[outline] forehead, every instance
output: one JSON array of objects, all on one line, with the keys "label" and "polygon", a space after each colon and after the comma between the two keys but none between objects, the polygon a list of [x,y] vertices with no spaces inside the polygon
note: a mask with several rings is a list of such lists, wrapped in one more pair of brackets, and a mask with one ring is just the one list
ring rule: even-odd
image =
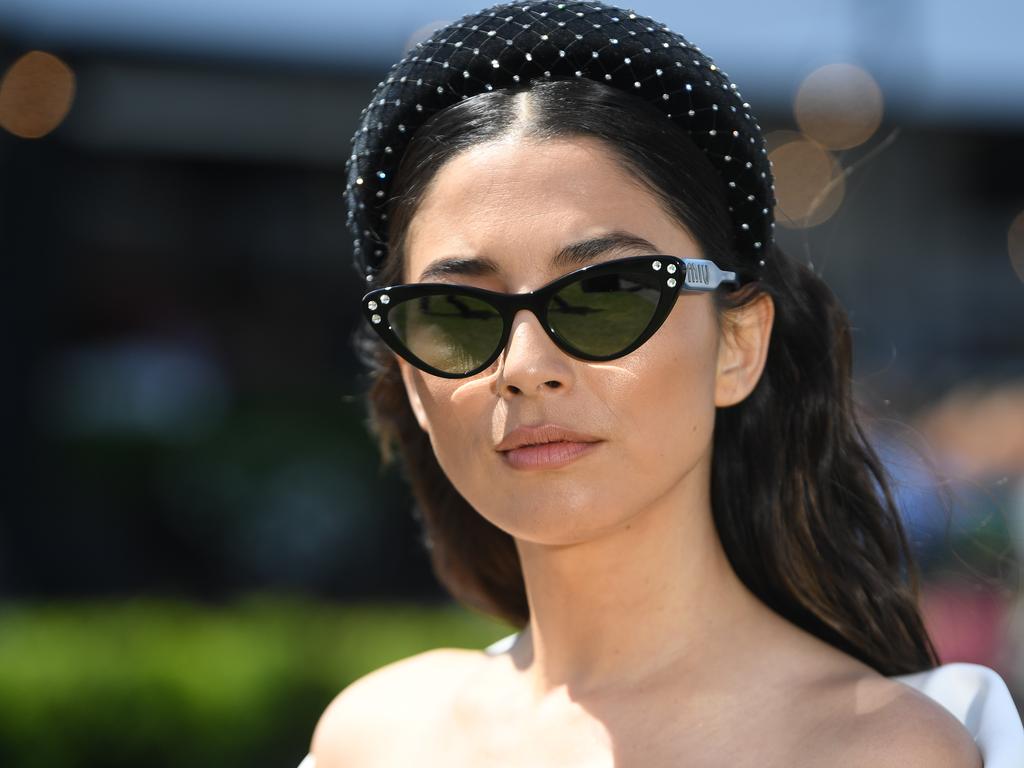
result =
[{"label": "forehead", "polygon": [[445,257],[483,257],[495,262],[507,276],[548,274],[551,255],[567,243],[613,231],[627,231],[647,239],[665,253],[693,256],[696,246],[684,228],[665,211],[659,200],[622,166],[602,141],[588,137],[547,141],[511,139],[470,148],[449,161],[437,172],[410,224],[406,240],[406,279],[414,280],[432,260]]}]

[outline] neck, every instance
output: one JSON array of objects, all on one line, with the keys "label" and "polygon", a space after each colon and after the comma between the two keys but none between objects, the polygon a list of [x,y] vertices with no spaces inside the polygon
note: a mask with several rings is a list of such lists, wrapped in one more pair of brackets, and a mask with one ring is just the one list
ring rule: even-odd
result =
[{"label": "neck", "polygon": [[712,520],[710,498],[686,498],[686,492],[676,492],[606,534],[581,543],[553,546],[517,540],[531,615],[512,652],[514,662],[526,676],[537,701],[565,689],[573,696],[622,692],[645,685],[670,669],[681,674],[708,674],[718,660],[724,666],[737,661],[738,643],[753,620],[771,613],[739,580],[727,559]]}]

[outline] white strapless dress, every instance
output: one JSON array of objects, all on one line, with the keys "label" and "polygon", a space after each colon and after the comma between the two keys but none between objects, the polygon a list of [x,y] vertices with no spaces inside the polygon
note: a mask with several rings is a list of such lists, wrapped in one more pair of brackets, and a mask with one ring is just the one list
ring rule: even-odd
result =
[{"label": "white strapless dress", "polygon": [[[985,768],[1024,768],[1024,726],[1005,682],[998,673],[988,667],[973,663],[955,662],[941,665],[930,670],[890,677],[916,689],[939,703],[959,719],[972,734],[983,758]],[[484,651],[491,655],[503,653],[511,647],[518,634],[513,633],[488,646]],[[315,768],[315,758],[308,754],[298,768]]]}]

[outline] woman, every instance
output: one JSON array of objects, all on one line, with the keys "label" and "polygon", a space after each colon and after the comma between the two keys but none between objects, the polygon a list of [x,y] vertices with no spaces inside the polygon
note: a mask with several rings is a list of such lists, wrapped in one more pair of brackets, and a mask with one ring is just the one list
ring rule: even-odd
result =
[{"label": "woman", "polygon": [[[653,20],[594,2],[532,3],[492,7],[438,31],[394,67],[365,110],[350,162],[347,194],[357,262],[368,283],[362,351],[371,371],[370,412],[386,459],[396,446],[416,496],[437,576],[458,600],[506,620],[521,630],[483,652],[442,648],[385,666],[346,688],[321,717],[306,765],[329,766],[803,765],[1010,766],[1024,754],[1024,734],[1003,680],[984,666],[939,662],[917,610],[914,565],[880,464],[857,423],[850,386],[850,338],[846,317],[821,279],[774,247],[773,187],[760,127],[728,77],[695,47]],[[988,692],[958,703],[941,698],[951,679]]]}]

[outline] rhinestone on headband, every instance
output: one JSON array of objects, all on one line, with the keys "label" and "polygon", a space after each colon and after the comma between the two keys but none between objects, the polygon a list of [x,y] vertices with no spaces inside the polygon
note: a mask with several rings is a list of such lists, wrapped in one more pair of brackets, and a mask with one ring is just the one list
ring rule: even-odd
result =
[{"label": "rhinestone on headband", "polygon": [[352,140],[353,150],[346,164],[347,224],[352,234],[356,267],[370,281],[387,256],[386,209],[390,181],[413,134],[433,114],[465,98],[495,89],[519,87],[535,79],[567,79],[583,77],[611,85],[653,104],[686,131],[723,177],[738,251],[755,270],[765,267],[764,254],[773,241],[774,184],[763,134],[747,103],[724,71],[685,38],[647,17],[594,0],[555,2],[545,1],[494,5],[433,32],[391,68],[385,81],[378,83]]}]

